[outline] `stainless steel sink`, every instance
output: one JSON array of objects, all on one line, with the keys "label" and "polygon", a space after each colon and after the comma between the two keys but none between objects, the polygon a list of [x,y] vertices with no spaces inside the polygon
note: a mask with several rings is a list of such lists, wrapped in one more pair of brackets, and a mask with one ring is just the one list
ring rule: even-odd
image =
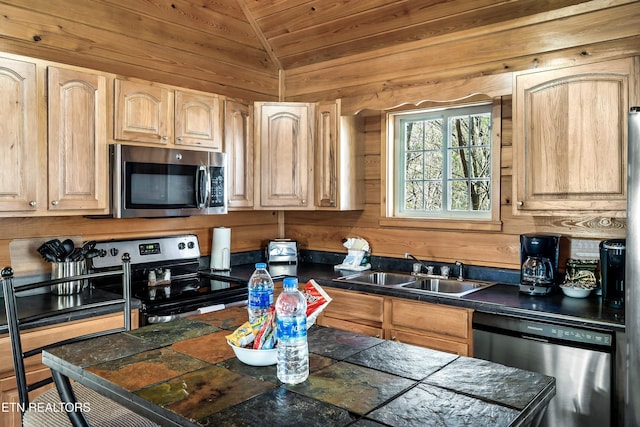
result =
[{"label": "stainless steel sink", "polygon": [[450,279],[428,278],[412,283],[400,286],[405,289],[417,291],[422,291],[426,293],[445,294],[451,296],[460,297],[489,287],[496,284],[492,282],[470,281],[462,281]]},{"label": "stainless steel sink", "polygon": [[419,279],[408,274],[381,272],[367,271],[341,277],[333,280],[351,283],[383,286],[390,287],[396,287],[404,285],[412,284],[418,281]]},{"label": "stainless steel sink", "polygon": [[416,276],[408,274],[384,272],[366,271],[340,277],[333,281],[403,289],[412,292],[457,297],[461,297],[486,288],[496,284],[493,282],[475,281],[467,280],[461,281],[453,279]]}]

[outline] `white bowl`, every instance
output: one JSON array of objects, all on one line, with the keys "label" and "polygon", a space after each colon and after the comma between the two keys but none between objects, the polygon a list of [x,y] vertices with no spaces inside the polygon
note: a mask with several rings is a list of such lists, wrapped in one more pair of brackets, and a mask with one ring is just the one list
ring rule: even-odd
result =
[{"label": "white bowl", "polygon": [[237,347],[227,341],[233,350],[237,358],[242,362],[248,365],[255,366],[267,366],[277,364],[277,349],[259,350]]},{"label": "white bowl", "polygon": [[593,290],[589,288],[573,287],[565,286],[561,286],[561,288],[564,294],[570,297],[577,298],[585,298],[589,296],[592,291]]}]

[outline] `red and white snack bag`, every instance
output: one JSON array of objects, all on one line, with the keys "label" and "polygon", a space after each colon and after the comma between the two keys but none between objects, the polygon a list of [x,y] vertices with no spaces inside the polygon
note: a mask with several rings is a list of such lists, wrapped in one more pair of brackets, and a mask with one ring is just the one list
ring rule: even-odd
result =
[{"label": "red and white snack bag", "polygon": [[276,328],[276,320],[275,307],[271,306],[269,310],[265,320],[260,328],[259,332],[256,334],[255,339],[253,343],[253,349],[273,349],[275,345],[275,337],[274,333]]},{"label": "red and white snack bag", "polygon": [[306,312],[307,318],[307,329],[313,325],[317,317],[332,300],[332,299],[315,280],[311,279],[305,285],[302,292],[307,302],[307,308]]}]

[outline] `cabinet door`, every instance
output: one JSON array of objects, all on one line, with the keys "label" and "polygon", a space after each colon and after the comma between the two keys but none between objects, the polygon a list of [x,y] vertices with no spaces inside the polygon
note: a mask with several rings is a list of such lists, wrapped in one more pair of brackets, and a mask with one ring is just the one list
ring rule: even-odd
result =
[{"label": "cabinet door", "polygon": [[172,138],[172,112],[173,106],[170,102],[169,90],[165,88],[148,84],[116,79],[115,88],[114,138],[117,140],[147,142],[161,144],[167,144]]},{"label": "cabinet door", "polygon": [[48,108],[49,124],[48,147],[48,165],[49,211],[66,211],[73,210],[108,213],[108,156],[106,138],[106,76],[99,74],[54,67],[48,67]]},{"label": "cabinet door", "polygon": [[218,151],[222,151],[222,115],[221,101],[220,96],[177,90],[175,92],[175,108],[174,112],[175,116],[175,143],[179,145],[188,145],[212,148]]},{"label": "cabinet door", "polygon": [[339,136],[338,121],[338,105],[335,103],[320,103],[318,106],[317,116],[316,171],[316,204],[320,207],[328,207],[335,208],[337,205],[338,189],[338,140]]},{"label": "cabinet door", "polygon": [[257,151],[255,170],[260,172],[256,178],[257,192],[260,201],[259,206],[265,208],[314,209],[313,196],[313,137],[315,132],[312,125],[315,110],[313,104],[297,103],[255,103]]},{"label": "cabinet door", "polygon": [[324,288],[332,300],[319,317],[317,323],[321,325],[382,338],[383,334],[382,324],[383,326],[384,298],[380,296],[362,293],[354,291],[346,291],[333,288]]},{"label": "cabinet door", "polygon": [[391,298],[389,310],[385,315],[389,317],[389,338],[400,341],[464,355],[470,355],[472,348],[472,309],[453,307],[422,302],[417,302],[399,298]]},{"label": "cabinet door", "polygon": [[45,191],[38,192],[38,179],[42,169],[38,160],[46,155],[38,149],[38,119],[36,79],[36,64],[2,58],[0,58],[0,113],[2,117],[0,124],[1,145],[3,149],[0,158],[0,212],[7,212],[21,211],[26,212],[33,212],[41,205],[46,204]]},{"label": "cabinet door", "polygon": [[[0,379],[0,401],[8,405],[8,410],[0,411],[0,427],[21,427],[22,423],[21,416],[17,406],[19,402],[19,398],[15,376],[11,376]],[[35,367],[30,368],[26,375],[28,383],[33,383],[39,381],[45,380],[51,377],[51,369],[43,365],[39,364]],[[29,395],[31,401],[47,390],[55,387],[54,382],[41,388],[31,392]]]},{"label": "cabinet door", "polygon": [[315,178],[316,188],[316,205],[319,209],[334,210],[355,210],[364,209],[365,193],[364,182],[364,133],[363,118],[358,116],[341,116],[340,100],[335,102],[319,103],[317,107],[317,127],[315,152],[316,166],[316,174]]},{"label": "cabinet door", "polygon": [[253,107],[247,103],[233,100],[225,100],[225,151],[227,155],[228,206],[229,210],[253,208],[254,202],[254,168]]},{"label": "cabinet door", "polygon": [[514,180],[513,185],[514,213],[528,212],[533,214],[548,215],[598,211],[607,212],[614,216],[624,215],[626,208],[626,124],[629,101],[629,80],[633,73],[633,61],[628,59],[520,75],[516,76],[514,124]]}]

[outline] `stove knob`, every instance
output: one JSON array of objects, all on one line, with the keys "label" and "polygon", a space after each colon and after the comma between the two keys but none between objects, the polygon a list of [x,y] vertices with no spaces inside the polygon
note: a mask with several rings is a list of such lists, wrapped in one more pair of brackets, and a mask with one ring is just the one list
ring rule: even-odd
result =
[{"label": "stove knob", "polygon": [[117,256],[119,252],[120,251],[116,248],[113,248],[109,249],[109,254],[112,256]]},{"label": "stove knob", "polygon": [[193,249],[195,247],[195,243],[191,241],[187,243],[187,245],[189,249]]},{"label": "stove knob", "polygon": [[184,250],[186,246],[184,242],[180,242],[178,245],[178,249],[180,250]]}]

